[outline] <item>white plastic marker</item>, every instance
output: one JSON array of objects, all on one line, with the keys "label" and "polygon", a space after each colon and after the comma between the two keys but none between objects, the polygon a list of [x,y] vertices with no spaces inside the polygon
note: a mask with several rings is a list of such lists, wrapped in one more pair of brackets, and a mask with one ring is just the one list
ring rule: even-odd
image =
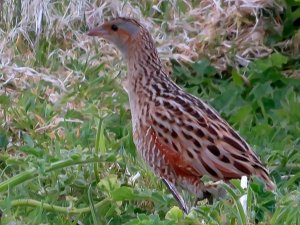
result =
[{"label": "white plastic marker", "polygon": [[141,177],[141,176],[140,172],[137,172],[137,173],[129,178],[129,183],[131,183],[133,185],[137,179]]},{"label": "white plastic marker", "polygon": [[[247,194],[246,194],[242,196],[241,196],[239,200],[243,208],[245,215],[247,215]],[[242,176],[241,181],[241,187],[244,189],[246,189],[248,185],[248,181],[246,176]]]}]

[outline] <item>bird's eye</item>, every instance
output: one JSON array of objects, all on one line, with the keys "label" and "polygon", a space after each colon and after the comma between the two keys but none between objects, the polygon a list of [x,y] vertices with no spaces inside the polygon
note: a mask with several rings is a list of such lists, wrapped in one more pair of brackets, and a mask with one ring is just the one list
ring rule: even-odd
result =
[{"label": "bird's eye", "polygon": [[118,30],[118,26],[114,24],[112,24],[111,28],[113,31],[117,31]]}]

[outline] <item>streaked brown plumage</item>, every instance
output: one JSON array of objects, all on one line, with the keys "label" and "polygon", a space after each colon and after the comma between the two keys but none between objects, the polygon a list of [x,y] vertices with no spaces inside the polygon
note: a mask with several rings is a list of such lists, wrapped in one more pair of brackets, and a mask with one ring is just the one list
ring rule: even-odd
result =
[{"label": "streaked brown plumage", "polygon": [[166,73],[159,58],[152,38],[147,30],[135,19],[118,17],[106,22],[102,25],[89,31],[89,35],[102,37],[115,44],[122,53],[128,67],[128,74],[125,87],[129,96],[135,144],[142,157],[159,177],[163,179],[184,209],[184,203],[174,186],[179,186],[192,192],[199,198],[203,198],[205,193],[215,194],[215,186],[205,186],[200,178],[204,175],[208,175],[215,181],[222,180],[226,181],[243,176],[255,175],[264,180],[268,189],[274,189],[274,185],[269,176],[268,172],[246,142],[235,132],[227,122],[222,119],[214,109],[201,100],[187,93],[175,84]]}]

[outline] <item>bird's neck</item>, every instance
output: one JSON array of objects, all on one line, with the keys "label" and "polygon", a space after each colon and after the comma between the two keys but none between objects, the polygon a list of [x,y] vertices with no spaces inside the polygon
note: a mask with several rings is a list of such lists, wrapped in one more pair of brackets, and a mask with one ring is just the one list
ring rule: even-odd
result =
[{"label": "bird's neck", "polygon": [[129,57],[127,58],[128,76],[128,87],[131,91],[135,91],[139,86],[145,88],[153,83],[158,83],[156,82],[162,81],[166,79],[169,79],[159,58],[157,51],[154,46],[153,42],[147,42],[149,43],[140,44],[138,48],[132,48]]}]

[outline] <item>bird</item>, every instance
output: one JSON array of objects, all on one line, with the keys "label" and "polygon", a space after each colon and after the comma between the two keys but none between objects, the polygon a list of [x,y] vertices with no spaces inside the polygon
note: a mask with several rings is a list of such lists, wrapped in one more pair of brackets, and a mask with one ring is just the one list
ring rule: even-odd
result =
[{"label": "bird", "polygon": [[206,184],[200,179],[207,175],[214,182],[222,181],[227,182],[231,179],[239,179],[243,176],[256,176],[264,181],[267,190],[274,190],[275,186],[268,171],[246,141],[220,116],[214,108],[204,101],[186,92],[173,81],[160,60],[154,41],[150,33],[138,19],[127,17],[115,17],[89,30],[87,35],[102,38],[115,45],[120,52],[127,66],[127,76],[123,85],[128,95],[132,121],[133,140],[141,157],[150,167],[153,171],[167,186],[183,211],[187,213],[189,208],[179,193],[178,188],[186,190],[194,195],[199,199],[217,195],[219,190],[214,184]]}]

